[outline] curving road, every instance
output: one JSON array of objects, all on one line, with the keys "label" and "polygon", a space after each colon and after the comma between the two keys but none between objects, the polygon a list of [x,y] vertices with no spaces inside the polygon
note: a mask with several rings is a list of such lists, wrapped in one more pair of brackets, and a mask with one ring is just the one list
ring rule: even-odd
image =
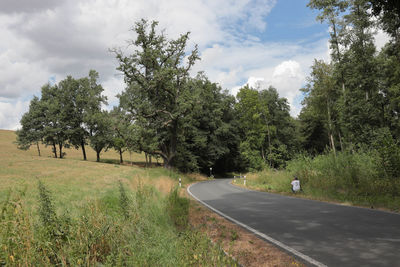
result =
[{"label": "curving road", "polygon": [[297,256],[309,265],[324,266],[400,266],[400,214],[385,212],[374,210],[326,203],[249,190],[231,185],[231,179],[218,179],[194,184],[188,188],[189,193],[204,204],[222,214],[229,219],[254,232],[265,239]]}]

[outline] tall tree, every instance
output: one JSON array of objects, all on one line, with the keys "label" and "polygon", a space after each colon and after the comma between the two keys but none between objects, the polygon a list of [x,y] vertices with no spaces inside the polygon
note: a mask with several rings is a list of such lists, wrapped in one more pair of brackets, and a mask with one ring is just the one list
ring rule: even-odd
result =
[{"label": "tall tree", "polygon": [[118,69],[123,73],[127,88],[120,96],[120,104],[136,123],[141,123],[143,128],[149,128],[154,130],[157,138],[154,145],[157,149],[151,152],[163,158],[165,167],[170,167],[173,159],[176,155],[182,119],[190,112],[194,105],[191,88],[187,85],[190,69],[198,58],[197,47],[186,56],[186,50],[189,33],[184,34],[175,40],[167,40],[164,34],[157,32],[157,22],[149,23],[145,20],[140,20],[134,28],[138,38],[130,43],[137,49],[130,55],[126,56],[120,51],[114,50],[119,63]]},{"label": "tall tree", "polygon": [[36,145],[39,157],[41,155],[40,150],[39,143],[42,139],[43,135],[43,120],[44,120],[42,112],[41,105],[39,98],[35,96],[30,102],[29,111],[23,115],[20,121],[22,128],[16,131],[17,138],[16,141],[19,149],[28,150],[32,144]]},{"label": "tall tree", "polygon": [[87,118],[87,122],[89,130],[89,134],[90,146],[95,150],[96,154],[96,161],[100,163],[100,155],[102,150],[107,150],[112,144],[112,124],[110,116],[107,111],[98,111],[100,112],[93,113]]},{"label": "tall tree", "polygon": [[327,64],[321,60],[322,61],[315,60],[312,69],[308,82],[302,90],[306,95],[303,104],[308,106],[312,106],[312,110],[318,114],[322,115],[324,126],[327,132],[330,147],[336,154],[335,133],[338,129],[337,120],[337,104],[338,100],[341,95],[339,90],[336,85],[334,74],[333,65],[331,64]]},{"label": "tall tree", "polygon": [[63,110],[63,101],[60,89],[57,85],[50,86],[49,84],[42,87],[41,96],[42,109],[42,113],[44,117],[43,124],[43,142],[47,145],[51,145],[55,156],[57,159],[57,145],[59,149],[59,157],[63,158],[64,155],[63,148],[67,144],[68,140],[67,129],[67,125],[65,119],[67,115]]},{"label": "tall tree", "polygon": [[102,95],[103,88],[97,81],[100,75],[94,70],[90,70],[88,77],[86,77],[76,80],[66,87],[69,104],[70,123],[69,140],[71,144],[76,148],[81,148],[84,160],[87,160],[85,145],[87,145],[87,141],[89,134],[88,122],[92,115],[101,111],[101,105],[106,103],[106,97]]},{"label": "tall tree", "polygon": [[242,141],[240,145],[240,150],[243,157],[247,162],[251,169],[262,169],[266,158],[264,143],[267,134],[270,130],[267,123],[269,114],[268,107],[260,101],[259,91],[251,88],[247,85],[240,89],[236,97],[238,102],[236,108],[242,133],[243,134]]}]

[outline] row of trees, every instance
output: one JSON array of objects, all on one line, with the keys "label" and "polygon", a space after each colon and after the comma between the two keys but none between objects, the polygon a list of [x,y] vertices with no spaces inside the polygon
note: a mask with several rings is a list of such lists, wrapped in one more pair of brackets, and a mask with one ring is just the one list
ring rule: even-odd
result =
[{"label": "row of trees", "polygon": [[[97,84],[97,72],[91,71],[88,77],[76,80],[70,77],[53,86],[45,85],[42,89],[42,98],[33,98],[29,112],[21,120],[22,129],[18,133],[18,141],[22,149],[39,142],[59,148],[61,158],[64,146],[81,147],[85,158],[84,147],[89,143],[96,151],[99,159],[101,150],[113,147],[121,154],[125,151],[144,152],[150,162],[152,157],[162,158],[165,167],[175,167],[183,171],[200,171],[207,174],[210,167],[219,172],[239,170],[258,170],[265,167],[280,168],[297,153],[305,151],[315,155],[326,151],[349,150],[354,151],[358,148],[377,148],[392,177],[400,168],[395,167],[397,143],[400,137],[400,67],[399,8],[388,8],[391,2],[358,0],[310,0],[309,7],[322,10],[318,19],[330,23],[332,63],[315,60],[307,85],[301,90],[305,93],[304,106],[298,119],[290,118],[287,100],[279,96],[276,89],[271,87],[267,89],[243,87],[235,98],[200,72],[195,78],[189,75],[192,67],[199,58],[197,47],[187,53],[189,32],[174,40],[167,39],[163,32],[157,31],[157,22],[149,22],[142,20],[135,24],[136,39],[129,42],[136,49],[128,55],[118,49],[113,50],[119,63],[118,70],[123,72],[126,88],[119,96],[119,105],[110,112],[102,111],[101,105],[106,103],[101,93],[103,88]],[[373,32],[379,26],[391,36],[390,42],[378,54],[374,45]]]},{"label": "row of trees", "polygon": [[136,40],[131,43],[137,48],[131,55],[125,55],[119,50],[113,50],[119,62],[118,70],[123,73],[127,88],[118,96],[120,104],[109,112],[102,110],[101,106],[106,104],[106,98],[101,95],[103,88],[97,83],[98,75],[95,71],[90,71],[89,76],[79,79],[69,77],[55,85],[46,84],[42,89],[41,98],[35,97],[31,102],[30,109],[21,119],[22,128],[17,133],[17,141],[20,148],[27,149],[33,144],[37,145],[42,142],[53,147],[55,157],[64,157],[63,148],[71,146],[82,149],[84,161],[86,160],[85,145],[89,144],[97,153],[98,162],[102,150],[113,148],[119,152],[121,163],[123,151],[144,152],[149,161],[154,157],[161,158],[166,168],[173,166],[183,171],[198,171],[207,172],[211,166],[217,172],[232,170],[243,170],[249,167],[255,169],[261,168],[267,163],[273,167],[277,167],[290,157],[294,134],[294,121],[289,114],[289,107],[286,100],[279,97],[275,88],[261,91],[246,87],[241,89],[237,101],[233,96],[211,81],[202,73],[193,78],[189,74],[192,66],[199,58],[196,46],[188,55],[186,49],[189,33],[184,34],[175,40],[168,40],[163,33],[157,32],[157,22],[149,23],[143,20],[136,24],[134,29],[137,34]]},{"label": "row of trees", "polygon": [[98,75],[97,71],[91,70],[87,78],[75,79],[70,76],[54,85],[46,84],[41,88],[41,98],[35,97],[31,100],[29,111],[24,114],[20,122],[22,127],[17,133],[17,143],[20,149],[28,149],[32,144],[36,144],[40,156],[39,142],[52,146],[54,157],[64,158],[63,148],[72,146],[76,148],[81,148],[83,155],[83,159],[86,160],[86,151],[85,146],[89,143],[97,153],[97,159],[99,160],[101,150],[106,147],[108,133],[110,122],[107,112],[101,109],[102,105],[107,103],[105,97],[101,95],[103,90],[102,86],[97,83]]},{"label": "row of trees", "polygon": [[[299,117],[304,148],[313,153],[321,153],[327,146],[335,153],[340,150],[363,148],[369,149],[374,148],[378,150],[385,161],[383,165],[392,170],[395,165],[396,175],[391,171],[391,175],[400,176],[399,159],[397,153],[387,153],[396,147],[400,139],[400,29],[400,9],[398,1],[337,0],[333,1],[319,0],[310,0],[309,7],[320,10],[319,20],[327,22],[330,26],[330,44],[332,61],[328,63],[320,60],[315,60],[306,87],[302,89],[306,96],[304,100],[304,106]],[[390,40],[378,53],[374,41],[374,34],[378,28],[382,29],[390,36]]]}]

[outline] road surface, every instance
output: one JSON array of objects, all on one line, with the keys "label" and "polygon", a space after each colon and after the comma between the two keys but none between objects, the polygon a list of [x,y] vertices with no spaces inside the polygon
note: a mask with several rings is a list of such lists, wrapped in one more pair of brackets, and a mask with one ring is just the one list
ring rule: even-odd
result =
[{"label": "road surface", "polygon": [[253,191],[231,185],[231,179],[218,179],[195,184],[187,188],[190,194],[210,207],[237,223],[302,259],[307,265],[326,266],[400,266],[400,214],[386,212],[368,209],[332,204],[262,192]]}]

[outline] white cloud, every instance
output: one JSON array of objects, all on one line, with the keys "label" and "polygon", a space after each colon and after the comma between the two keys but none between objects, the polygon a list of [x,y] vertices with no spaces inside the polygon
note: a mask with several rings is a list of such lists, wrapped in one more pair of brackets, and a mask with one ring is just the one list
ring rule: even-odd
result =
[{"label": "white cloud", "polygon": [[29,107],[29,101],[18,101],[13,103],[3,102],[0,101],[0,129],[6,129],[15,130],[19,128],[20,127],[19,122],[22,116],[26,111]]},{"label": "white cloud", "polygon": [[[193,73],[204,70],[211,81],[216,81],[224,88],[230,89],[233,93],[251,77],[260,77],[267,83],[275,86],[280,94],[292,101],[301,86],[300,80],[307,75],[313,58],[324,58],[326,54],[326,39],[310,45],[282,43],[264,43],[256,36],[248,33],[260,33],[269,27],[264,20],[275,4],[277,0],[198,0],[194,1],[178,0],[165,1],[149,0],[115,0],[111,1],[99,0],[40,1],[30,1],[24,0],[22,5],[10,0],[1,2],[0,15],[0,35],[5,42],[0,42],[0,79],[1,119],[0,128],[15,128],[22,114],[29,107],[26,103],[34,94],[38,95],[41,86],[54,76],[58,82],[70,74],[78,78],[87,75],[90,69],[96,69],[100,74],[100,80],[111,105],[118,104],[115,95],[124,89],[122,78],[115,69],[117,64],[113,54],[108,51],[109,48],[118,47],[127,48],[126,40],[135,38],[133,32],[129,31],[135,21],[142,18],[159,20],[161,28],[165,28],[169,37],[174,38],[187,31],[191,32],[190,46],[199,45],[202,61],[195,65]],[[19,105],[19,114],[15,109],[14,105]]]},{"label": "white cloud", "polygon": [[375,44],[378,52],[379,51],[380,51],[385,44],[390,40],[390,36],[382,30],[380,29],[379,28],[376,32],[375,36],[374,34]]}]

